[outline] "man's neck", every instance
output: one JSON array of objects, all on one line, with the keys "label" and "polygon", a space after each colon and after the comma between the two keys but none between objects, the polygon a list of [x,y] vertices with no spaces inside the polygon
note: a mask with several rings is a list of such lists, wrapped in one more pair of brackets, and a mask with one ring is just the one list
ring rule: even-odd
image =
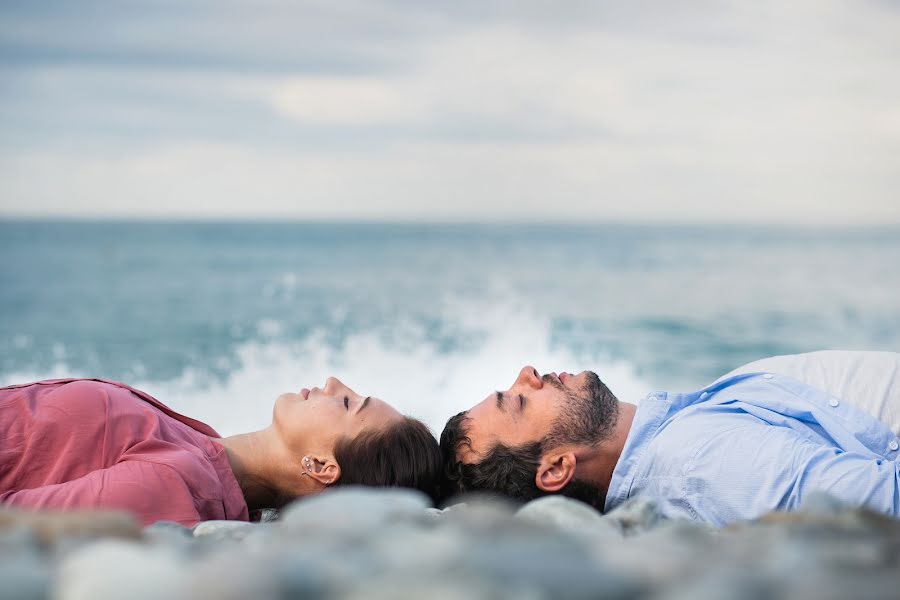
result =
[{"label": "man's neck", "polygon": [[616,422],[609,436],[597,446],[586,448],[577,454],[577,478],[596,487],[603,494],[600,499],[601,508],[607,494],[614,470],[621,456],[624,446],[632,426],[637,406],[620,402]]}]

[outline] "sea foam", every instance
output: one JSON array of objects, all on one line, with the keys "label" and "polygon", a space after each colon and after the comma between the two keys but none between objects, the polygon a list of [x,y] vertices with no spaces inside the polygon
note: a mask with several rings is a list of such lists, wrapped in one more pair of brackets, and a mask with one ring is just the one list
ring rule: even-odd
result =
[{"label": "sea foam", "polygon": [[[259,429],[270,424],[272,403],[280,393],[299,391],[302,387],[323,386],[326,378],[334,375],[361,394],[383,398],[404,413],[423,419],[438,435],[448,417],[475,404],[494,391],[508,388],[524,365],[534,365],[540,372],[594,370],[621,400],[634,403],[652,389],[638,377],[632,364],[600,356],[578,356],[569,349],[552,344],[551,320],[519,306],[458,302],[445,305],[445,315],[455,328],[468,332],[469,343],[448,348],[413,323],[400,324],[387,334],[373,330],[349,334],[338,347],[327,341],[328,331],[318,329],[301,339],[272,338],[267,335],[238,346],[238,366],[224,377],[214,376],[206,368],[187,366],[177,378],[161,380],[150,377],[124,382],[149,392],[173,409],[210,424],[224,436]],[[58,364],[46,373],[18,373],[4,378],[9,384],[54,377],[90,376],[69,371],[65,364]],[[264,327],[270,334],[274,324],[267,322]]]}]

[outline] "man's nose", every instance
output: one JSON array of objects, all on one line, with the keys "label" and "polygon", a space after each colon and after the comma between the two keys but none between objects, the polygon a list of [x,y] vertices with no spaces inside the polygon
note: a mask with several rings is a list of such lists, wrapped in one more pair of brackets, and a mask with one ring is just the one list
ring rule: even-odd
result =
[{"label": "man's nose", "polygon": [[540,389],[543,384],[541,379],[538,373],[534,367],[530,365],[527,365],[522,368],[516,380],[515,384],[529,386],[536,389]]},{"label": "man's nose", "polygon": [[326,394],[333,395],[339,391],[342,391],[346,389],[346,387],[340,380],[335,377],[327,377],[325,385],[323,390]]}]

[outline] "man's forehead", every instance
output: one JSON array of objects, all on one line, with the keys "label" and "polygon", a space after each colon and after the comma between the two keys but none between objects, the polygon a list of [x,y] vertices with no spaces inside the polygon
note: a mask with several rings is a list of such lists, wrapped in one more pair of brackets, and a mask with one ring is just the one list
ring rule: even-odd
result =
[{"label": "man's forehead", "polygon": [[463,430],[470,443],[461,446],[458,450],[458,458],[463,462],[474,462],[485,456],[496,444],[501,443],[508,446],[515,446],[539,439],[541,436],[532,431],[534,425],[526,423],[520,418],[516,418],[512,411],[504,410],[498,402],[498,395],[494,393],[468,411],[463,423]]}]

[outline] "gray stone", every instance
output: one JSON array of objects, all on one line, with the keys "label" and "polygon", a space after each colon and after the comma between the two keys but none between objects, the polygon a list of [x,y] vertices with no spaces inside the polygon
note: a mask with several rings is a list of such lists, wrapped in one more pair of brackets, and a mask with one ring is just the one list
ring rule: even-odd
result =
[{"label": "gray stone", "polygon": [[596,509],[584,503],[561,496],[547,496],[533,501],[520,508],[516,514],[518,519],[542,526],[551,527],[580,536],[596,537],[604,537],[610,541],[621,538],[621,530],[609,520],[604,518]]},{"label": "gray stone", "polygon": [[193,536],[196,538],[206,538],[206,542],[213,541],[217,542],[228,541],[239,541],[245,538],[253,529],[256,525],[252,523],[241,521],[217,520],[199,522],[193,529]]},{"label": "gray stone", "polygon": [[547,597],[542,591],[518,584],[514,581],[502,583],[478,577],[435,576],[407,578],[395,574],[364,582],[355,582],[347,587],[338,597],[344,600],[434,600],[542,600]]},{"label": "gray stone", "polygon": [[680,585],[674,585],[657,596],[661,600],[769,600],[773,598],[795,598],[795,596],[785,595],[782,586],[777,582],[757,572],[749,572],[733,567],[708,571]]},{"label": "gray stone", "polygon": [[464,555],[465,571],[488,577],[497,583],[512,582],[527,589],[539,590],[545,595],[559,599],[618,598],[633,598],[640,592],[641,588],[636,580],[611,569],[604,568],[595,561],[586,547],[567,536],[536,536],[512,533],[483,540]]},{"label": "gray stone", "polygon": [[199,550],[194,542],[195,540],[191,529],[174,522],[164,521],[160,521],[144,527],[142,536],[145,543],[151,546],[162,546],[169,550],[177,552],[185,556],[187,556]]},{"label": "gray stone", "polygon": [[175,553],[137,543],[119,540],[108,539],[95,542],[81,548],[65,557],[58,566],[53,588],[53,598],[60,600],[118,600],[124,597],[134,600],[185,597],[186,569]]},{"label": "gray stone", "polygon": [[633,536],[650,530],[662,524],[666,519],[653,499],[645,496],[636,496],[628,500],[604,516],[606,522],[621,532],[623,536]]},{"label": "gray stone", "polygon": [[266,563],[259,557],[247,556],[238,544],[226,547],[222,547],[203,558],[198,560],[191,566],[185,598],[217,600],[242,600],[248,598],[279,598],[277,583],[266,569]]},{"label": "gray stone", "polygon": [[259,523],[265,523],[277,521],[280,517],[280,513],[278,509],[270,508],[268,509],[264,509],[260,511]]},{"label": "gray stone", "polygon": [[30,554],[36,556],[41,553],[41,544],[33,529],[23,524],[16,526],[10,526],[0,530],[0,562],[7,557],[18,556],[25,554]]},{"label": "gray stone", "polygon": [[407,520],[422,520],[426,518],[425,509],[430,506],[430,500],[422,493],[405,489],[380,489],[351,486],[345,486],[296,501],[281,511],[280,521],[287,529],[298,532],[312,532],[316,530],[326,530],[335,532],[348,531],[358,535],[397,522]]},{"label": "gray stone", "polygon": [[438,517],[438,521],[452,527],[456,527],[475,535],[491,535],[495,532],[507,530],[511,528],[527,528],[532,524],[515,519],[516,504],[502,498],[494,496],[470,495],[465,497],[465,501],[454,504],[445,508]]},{"label": "gray stone", "polygon": [[138,539],[141,535],[141,529],[134,517],[126,512],[105,510],[45,511],[25,511],[0,506],[0,534],[5,530],[25,527],[31,530],[38,541],[43,545],[51,546],[61,541],[77,538],[88,539],[102,537],[115,537],[129,539]]},{"label": "gray stone", "polygon": [[617,544],[609,544],[594,549],[605,563],[616,570],[658,585],[690,578],[707,571],[720,555],[719,537],[712,528],[696,523],[685,521],[671,521],[636,536],[626,538]]},{"label": "gray stone", "polygon": [[41,600],[47,597],[50,587],[50,573],[47,565],[34,555],[14,556],[0,557],[0,600]]}]

